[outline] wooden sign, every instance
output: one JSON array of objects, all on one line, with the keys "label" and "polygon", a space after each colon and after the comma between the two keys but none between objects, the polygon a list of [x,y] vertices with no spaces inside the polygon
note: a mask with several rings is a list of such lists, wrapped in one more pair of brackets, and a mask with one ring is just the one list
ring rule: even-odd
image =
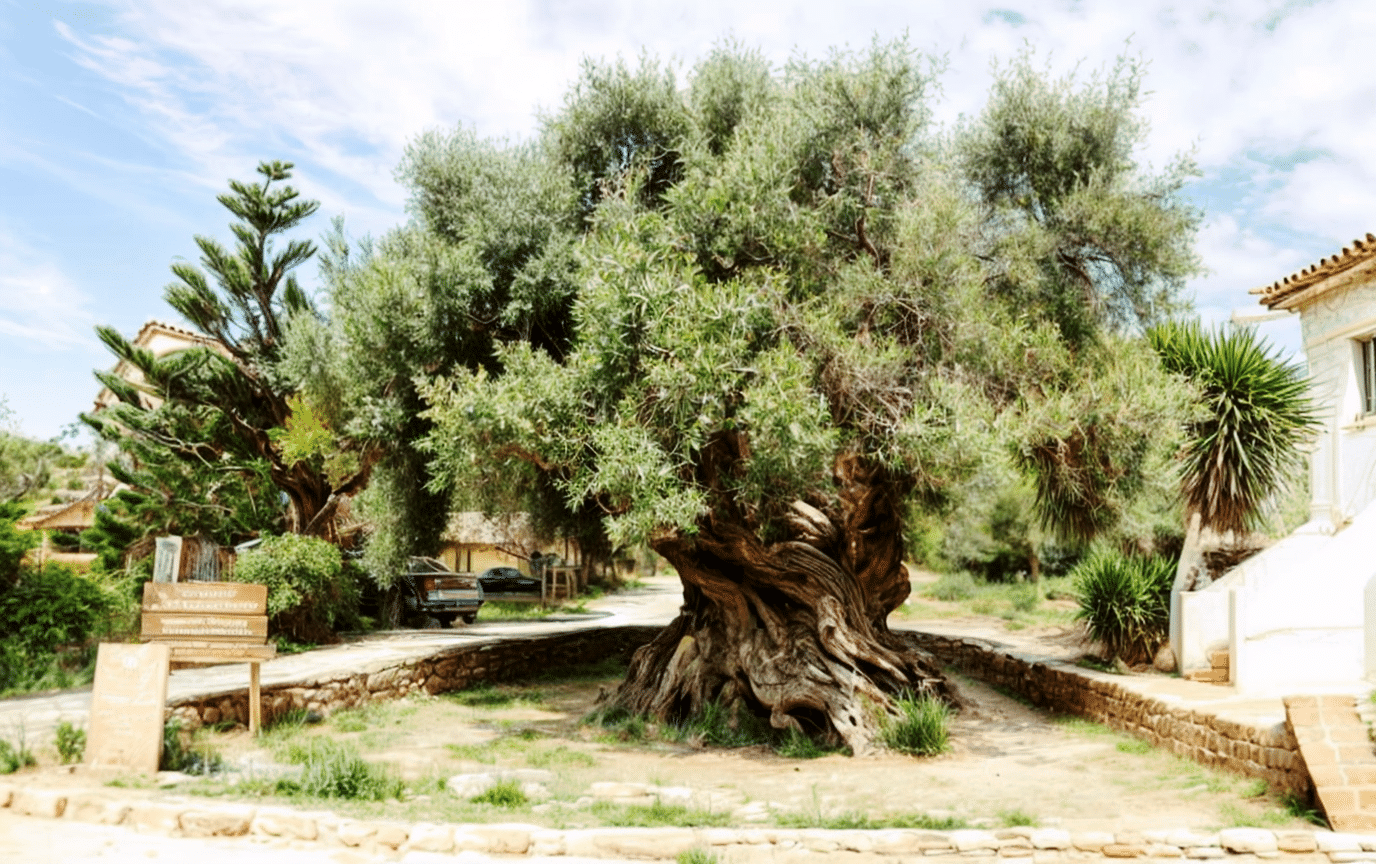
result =
[{"label": "wooden sign", "polygon": [[199,663],[249,662],[250,666],[249,730],[257,732],[261,724],[260,663],[275,657],[276,646],[267,644],[267,587],[262,585],[219,582],[164,583],[150,582],[144,585],[142,639],[166,646],[173,661]]},{"label": "wooden sign", "polygon": [[262,615],[266,613],[267,589],[264,585],[224,582],[192,582],[171,584],[150,582],[144,584],[143,611],[162,613],[192,613]]},{"label": "wooden sign", "polygon": [[117,768],[152,773],[157,772],[161,756],[170,653],[168,646],[154,643],[139,645],[102,643],[98,648],[85,759],[87,765],[99,768]]},{"label": "wooden sign", "polygon": [[142,614],[142,634],[145,639],[197,639],[262,644],[267,641],[267,616],[255,616],[205,615],[172,613],[146,613]]}]

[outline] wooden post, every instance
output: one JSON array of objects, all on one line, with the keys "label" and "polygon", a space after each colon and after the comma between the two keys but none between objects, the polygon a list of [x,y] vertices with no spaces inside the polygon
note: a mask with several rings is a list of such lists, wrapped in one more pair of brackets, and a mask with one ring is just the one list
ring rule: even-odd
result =
[{"label": "wooden post", "polygon": [[256,736],[261,733],[262,717],[262,705],[260,689],[260,662],[250,662],[249,719],[249,732]]}]

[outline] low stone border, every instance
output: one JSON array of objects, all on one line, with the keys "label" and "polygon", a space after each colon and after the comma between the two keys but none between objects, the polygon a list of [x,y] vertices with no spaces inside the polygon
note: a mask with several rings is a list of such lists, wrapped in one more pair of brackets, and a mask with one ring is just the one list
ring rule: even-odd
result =
[{"label": "low stone border", "polygon": [[791,853],[866,853],[879,856],[933,856],[1022,858],[1040,862],[1109,858],[1163,857],[1202,860],[1246,855],[1264,859],[1287,855],[1324,855],[1335,864],[1376,860],[1376,835],[1236,828],[1206,834],[1188,830],[1110,832],[1073,832],[1052,828],[1013,828],[998,830],[844,830],[763,828],[600,828],[557,830],[522,824],[447,824],[357,820],[330,813],[235,804],[207,804],[169,798],[121,800],[108,792],[57,790],[0,783],[0,806],[26,816],[126,827],[135,831],[175,837],[245,837],[357,848],[370,853],[458,853],[470,851],[494,855],[664,860],[697,847],[715,852],[725,861],[770,858]]},{"label": "low stone border", "polygon": [[1132,690],[1132,678],[1100,672],[1051,658],[1019,652],[981,639],[943,636],[917,631],[905,631],[915,643],[947,665],[984,682],[1015,693],[1038,706],[1091,719],[1133,735],[1195,762],[1264,780],[1272,789],[1310,796],[1312,783],[1294,735],[1284,721],[1262,727],[1171,704]]},{"label": "low stone border", "polygon": [[[498,641],[458,644],[425,657],[417,657],[316,680],[262,686],[264,722],[268,722],[292,710],[312,711],[324,716],[373,701],[397,699],[416,692],[435,694],[462,689],[484,681],[497,682],[532,677],[543,672],[598,662],[614,656],[626,661],[637,648],[650,641],[661,628],[652,626],[622,626],[582,630],[571,633],[526,637],[505,637]],[[247,722],[248,694],[245,690],[234,693],[191,697],[170,702],[169,716],[180,719],[189,730],[224,721]]]}]

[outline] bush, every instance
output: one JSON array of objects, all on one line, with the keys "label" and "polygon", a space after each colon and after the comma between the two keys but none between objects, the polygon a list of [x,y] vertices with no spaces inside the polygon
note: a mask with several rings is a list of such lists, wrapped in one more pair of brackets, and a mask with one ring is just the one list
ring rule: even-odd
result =
[{"label": "bush", "polygon": [[0,738],[0,774],[11,774],[24,767],[36,765],[36,759],[21,740],[17,747],[6,740]]},{"label": "bush", "polygon": [[81,682],[81,670],[91,665],[94,647],[101,633],[107,631],[111,613],[121,606],[115,591],[94,580],[80,576],[66,566],[51,563],[39,570],[24,568],[19,571],[18,581],[0,590],[0,653],[0,694],[73,686]]},{"label": "bush", "polygon": [[379,801],[399,797],[404,788],[402,781],[389,773],[385,768],[368,763],[350,746],[327,738],[313,737],[303,742],[287,745],[285,757],[286,761],[304,766],[300,779],[279,781],[279,791],[313,797]]},{"label": "bush", "polygon": [[1103,643],[1110,658],[1117,657],[1130,664],[1149,660],[1168,636],[1170,594],[1177,565],[1169,559],[1155,556],[1126,556],[1112,552],[1099,552],[1084,560],[1073,572],[1079,605],[1076,617],[1085,622],[1091,637]]},{"label": "bush", "polygon": [[338,548],[323,540],[297,535],[266,537],[259,547],[241,554],[236,562],[232,576],[233,581],[266,585],[268,589],[268,612],[274,632],[294,641],[305,643],[331,641],[335,630],[352,628],[358,623],[359,587],[351,572],[346,572]]},{"label": "bush", "polygon": [[895,699],[895,705],[899,711],[899,716],[888,720],[881,729],[880,740],[888,749],[915,755],[937,755],[948,747],[948,733],[947,726],[950,715],[949,707],[941,700],[929,694],[924,693],[918,695],[906,694]]},{"label": "bush", "polygon": [[86,731],[75,727],[69,722],[64,720],[60,722],[56,728],[56,739],[55,744],[62,764],[78,763],[82,760],[87,738]]},{"label": "bush", "polygon": [[470,798],[470,803],[486,804],[507,809],[523,807],[528,803],[528,798],[518,782],[512,779],[500,781],[479,795]]}]

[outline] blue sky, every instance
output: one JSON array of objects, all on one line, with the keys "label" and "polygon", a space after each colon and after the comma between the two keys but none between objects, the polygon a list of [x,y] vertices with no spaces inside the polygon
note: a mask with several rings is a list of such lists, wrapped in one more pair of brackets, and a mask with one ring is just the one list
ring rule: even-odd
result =
[{"label": "blue sky", "polygon": [[[538,0],[525,3],[314,0],[154,0],[83,3],[0,1],[0,405],[8,405],[8,425],[38,438],[56,435],[90,405],[98,388],[90,370],[112,363],[92,328],[107,323],[130,335],[150,317],[178,321],[161,299],[173,259],[194,256],[194,233],[228,239],[227,213],[213,200],[231,177],[249,179],[260,158],[296,162],[296,186],[323,205],[306,230],[318,236],[333,215],[343,215],[351,233],[380,233],[405,220],[405,196],[392,175],[407,142],[427,129],[467,125],[483,135],[521,139],[534,134],[541,109],[557,107],[583,56],[634,58],[644,49],[687,67],[725,35],[760,48],[775,62],[907,32],[914,47],[946,57],[936,118],[946,125],[980,110],[993,64],[1030,45],[1059,72],[1091,73],[1126,50],[1147,60],[1151,138],[1140,159],[1158,168],[1191,147],[1205,174],[1188,192],[1207,214],[1197,245],[1210,272],[1190,285],[1197,309],[1207,321],[1225,321],[1235,308],[1260,311],[1246,291],[1289,274],[1376,228],[1376,66],[1369,37],[1376,32],[1376,5],[1364,0],[1317,2],[998,2],[987,6],[938,2],[770,2],[707,0],[689,4]],[[1263,326],[1290,351],[1298,347],[1298,325],[1289,320]],[[313,285],[313,264],[301,274]]]}]

